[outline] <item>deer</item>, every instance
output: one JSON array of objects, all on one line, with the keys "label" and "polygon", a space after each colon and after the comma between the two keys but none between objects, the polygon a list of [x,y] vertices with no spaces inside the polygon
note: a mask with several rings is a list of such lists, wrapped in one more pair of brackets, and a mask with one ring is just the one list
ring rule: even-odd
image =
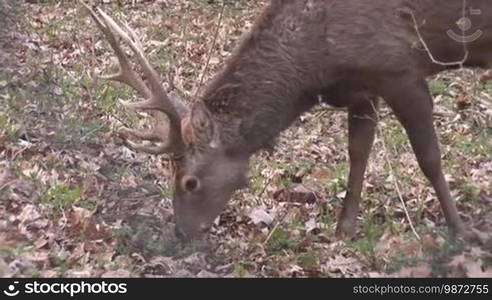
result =
[{"label": "deer", "polygon": [[[159,76],[146,57],[144,49],[136,33],[126,24],[120,25],[99,8],[91,7],[80,0],[111,46],[119,62],[120,72],[104,78],[128,85],[138,92],[145,100],[138,102],[121,102],[124,107],[153,114],[155,126],[149,130],[123,128],[121,132],[131,149],[156,155],[167,155],[172,167],[173,203],[176,236],[183,240],[199,239],[209,232],[215,218],[221,214],[235,191],[247,186],[247,173],[252,155],[263,149],[270,149],[281,132],[288,128],[300,115],[322,102],[348,109],[348,148],[350,164],[346,194],[336,226],[336,238],[345,239],[355,236],[365,172],[375,135],[379,102],[385,101],[404,128],[421,170],[432,186],[442,209],[448,227],[454,236],[473,237],[473,230],[461,219],[442,170],[440,146],[433,123],[433,100],[425,78],[445,70],[466,67],[490,69],[492,65],[492,2],[485,0],[270,0],[223,67],[206,85],[198,99],[187,104],[180,98],[167,93]],[[129,47],[144,76],[133,70],[129,57],[122,47],[123,42]],[[456,34],[456,23],[469,20],[473,28],[464,27]],[[468,29],[477,29],[478,36],[466,35]]]}]

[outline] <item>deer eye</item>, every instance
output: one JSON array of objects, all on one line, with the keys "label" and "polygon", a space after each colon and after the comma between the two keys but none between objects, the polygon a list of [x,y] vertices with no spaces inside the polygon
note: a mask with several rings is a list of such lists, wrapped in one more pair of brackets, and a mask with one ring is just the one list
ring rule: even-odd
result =
[{"label": "deer eye", "polygon": [[187,175],[183,177],[182,182],[182,189],[188,192],[196,192],[200,187],[200,182],[198,178],[194,176],[191,176]]}]

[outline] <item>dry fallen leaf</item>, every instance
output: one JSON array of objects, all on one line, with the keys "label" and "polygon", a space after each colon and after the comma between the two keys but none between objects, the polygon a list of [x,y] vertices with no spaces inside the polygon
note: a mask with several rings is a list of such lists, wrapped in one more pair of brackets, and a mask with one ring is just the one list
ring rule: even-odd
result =
[{"label": "dry fallen leaf", "polygon": [[255,207],[251,212],[248,216],[249,216],[254,224],[257,225],[261,223],[264,223],[265,225],[269,225],[273,223],[274,219],[271,215],[267,212],[265,207]]}]

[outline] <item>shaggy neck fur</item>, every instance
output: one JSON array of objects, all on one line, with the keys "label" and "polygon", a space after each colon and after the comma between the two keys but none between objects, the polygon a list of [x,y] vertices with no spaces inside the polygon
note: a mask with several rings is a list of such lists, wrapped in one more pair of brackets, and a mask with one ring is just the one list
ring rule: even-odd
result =
[{"label": "shaggy neck fur", "polygon": [[[413,11],[422,35],[435,57],[443,61],[455,61],[463,58],[463,44],[453,41],[446,33],[463,14],[463,0],[273,0],[263,12],[252,29],[229,60],[224,70],[213,79],[203,94],[203,100],[219,125],[221,142],[228,151],[250,154],[260,149],[271,147],[279,133],[286,128],[301,114],[316,104],[318,94],[326,95],[344,106],[350,106],[347,94],[371,92],[371,82],[377,82],[389,74],[408,72],[425,76],[441,71],[444,67],[431,62],[428,54],[423,50],[415,30],[415,23],[407,11]],[[490,0],[469,0],[466,9],[482,9],[483,16],[474,21],[488,31],[481,40],[469,45],[470,59],[464,65],[482,66],[491,61],[490,53],[480,50],[481,41],[491,41],[490,21],[491,17]]]},{"label": "shaggy neck fur", "polygon": [[279,33],[284,31],[282,24],[275,21],[282,15],[282,10],[288,6],[281,5],[281,1],[272,1],[270,6],[266,8],[249,34],[243,39],[242,43],[233,54],[224,70],[210,83],[203,96],[203,100],[207,107],[211,111],[219,125],[221,140],[227,150],[232,152],[253,153],[260,149],[273,147],[275,138],[279,133],[290,125],[301,113],[310,108],[312,104],[301,101],[303,79],[290,53],[285,47]]}]

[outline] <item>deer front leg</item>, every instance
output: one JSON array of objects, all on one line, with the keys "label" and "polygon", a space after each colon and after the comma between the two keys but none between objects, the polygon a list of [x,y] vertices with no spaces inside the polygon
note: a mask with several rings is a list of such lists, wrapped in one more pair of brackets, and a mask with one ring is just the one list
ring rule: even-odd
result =
[{"label": "deer front leg", "polygon": [[470,232],[466,228],[459,215],[454,201],[451,196],[450,191],[442,171],[441,162],[441,156],[437,136],[434,128],[432,116],[433,105],[431,96],[429,92],[427,84],[423,78],[406,77],[398,79],[393,78],[385,82],[381,91],[383,97],[392,109],[397,117],[404,127],[409,138],[420,167],[423,172],[432,185],[436,193],[448,225],[452,232],[468,236]]},{"label": "deer front leg", "polygon": [[347,192],[339,218],[336,231],[336,237],[340,239],[352,237],[355,233],[356,227],[356,218],[358,213],[365,170],[374,139],[376,124],[377,126],[377,100],[367,99],[350,108],[348,120],[349,128],[349,147],[350,171],[348,181]]}]

